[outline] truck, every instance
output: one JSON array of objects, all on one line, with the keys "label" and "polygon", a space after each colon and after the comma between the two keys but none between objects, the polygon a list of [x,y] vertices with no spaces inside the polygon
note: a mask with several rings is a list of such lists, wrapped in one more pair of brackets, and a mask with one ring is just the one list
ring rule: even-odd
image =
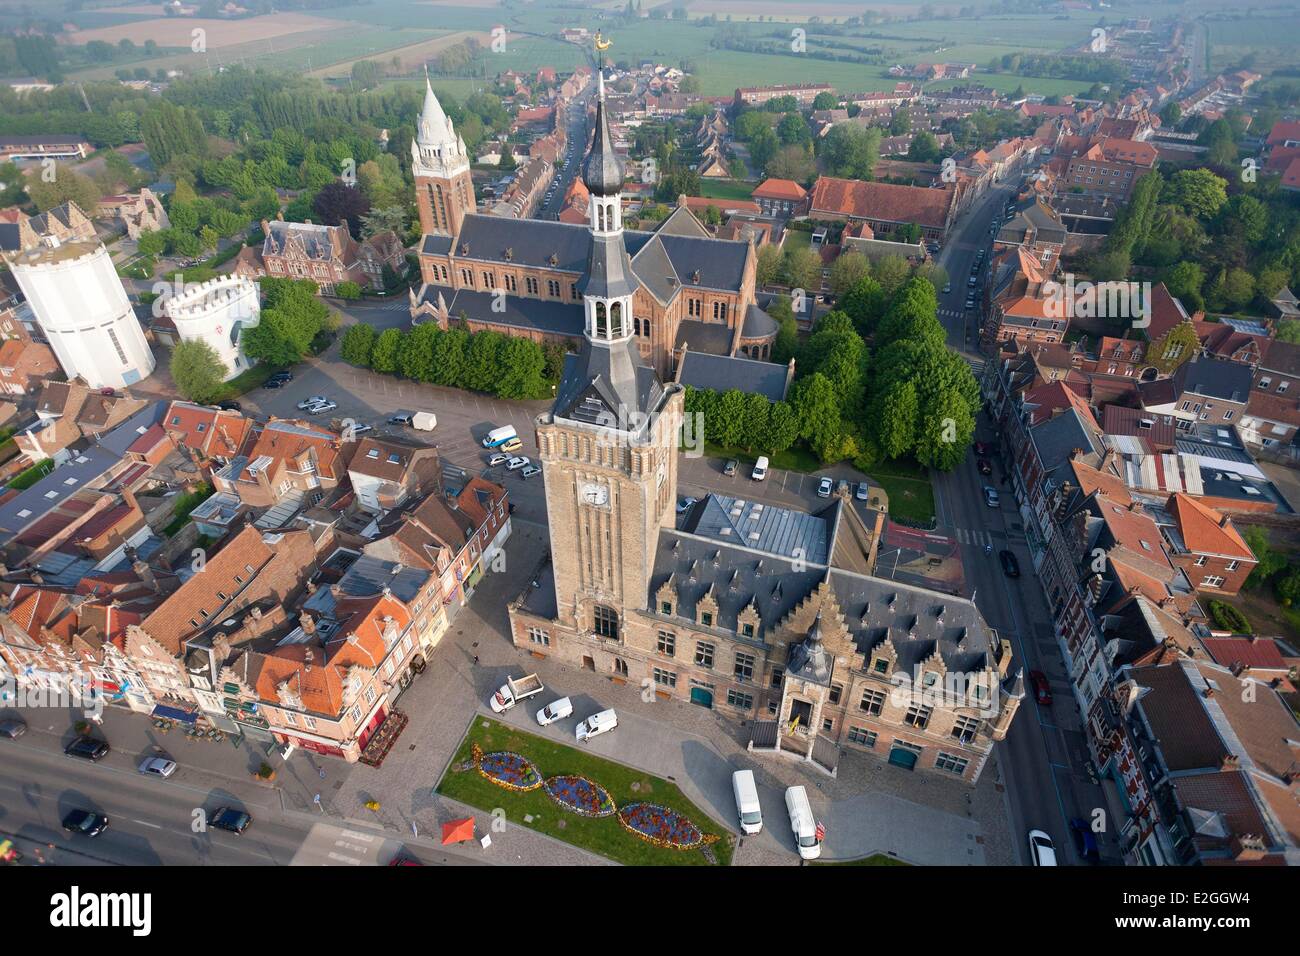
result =
[{"label": "truck", "polygon": [[544,687],[539,677],[534,673],[518,679],[508,678],[505,684],[501,686],[490,701],[490,705],[493,711],[499,714],[512,708],[522,701],[541,693]]},{"label": "truck", "polygon": [[418,430],[431,431],[437,426],[437,419],[435,414],[431,412],[417,412],[412,417],[411,423],[413,428]]}]

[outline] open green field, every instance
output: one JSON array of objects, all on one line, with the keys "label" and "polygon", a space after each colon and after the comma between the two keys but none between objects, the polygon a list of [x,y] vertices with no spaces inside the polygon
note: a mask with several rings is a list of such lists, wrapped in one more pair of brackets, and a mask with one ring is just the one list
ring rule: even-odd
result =
[{"label": "open green field", "polygon": [[1035,77],[1012,74],[977,72],[969,80],[945,80],[926,84],[926,90],[939,90],[962,85],[978,85],[988,87],[1006,93],[1010,93],[1021,87],[1028,93],[1048,96],[1085,93],[1090,87],[1091,82],[1080,80]]},{"label": "open green field", "polygon": [[860,92],[892,89],[898,80],[886,75],[884,68],[850,63],[842,63],[796,56],[761,54],[725,50],[713,52],[697,60],[702,92],[709,96],[733,95],[737,87],[757,86],[775,83],[825,82],[844,92]]},{"label": "open green field", "polygon": [[615,816],[586,817],[562,808],[541,788],[525,792],[511,791],[490,781],[473,768],[458,772],[453,768],[471,759],[472,746],[477,743],[484,753],[509,750],[530,760],[543,779],[558,775],[581,775],[605,788],[618,808],[644,801],[667,807],[684,815],[704,833],[721,837],[711,848],[719,864],[728,866],[733,854],[732,836],[683,795],[678,786],[630,767],[513,728],[477,715],[445,775],[437,785],[436,792],[489,812],[504,807],[509,825],[524,826],[627,865],[709,865],[708,859],[698,850],[679,850],[658,847],[628,832]]},{"label": "open green field", "polygon": [[716,180],[702,179],[700,192],[703,197],[733,200],[750,200],[755,184],[726,179]]},{"label": "open green field", "polygon": [[869,476],[884,488],[888,496],[890,515],[912,523],[928,526],[935,520],[934,494],[927,470],[908,458],[882,462],[869,468]]},{"label": "open green field", "polygon": [[1282,67],[1295,67],[1300,61],[1300,10],[1255,12],[1229,20],[1211,20],[1206,23],[1209,40],[1209,68],[1211,72],[1246,64],[1253,70],[1261,73]]}]

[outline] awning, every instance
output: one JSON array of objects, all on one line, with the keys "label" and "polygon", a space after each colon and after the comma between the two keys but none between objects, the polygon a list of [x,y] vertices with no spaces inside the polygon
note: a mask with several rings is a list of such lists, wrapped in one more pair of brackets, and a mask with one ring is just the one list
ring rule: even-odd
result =
[{"label": "awning", "polygon": [[188,723],[194,723],[198,716],[197,712],[192,712],[157,704],[152,712],[152,716],[176,720]]},{"label": "awning", "polygon": [[475,840],[475,822],[472,817],[447,822],[442,824],[442,844],[446,845]]}]

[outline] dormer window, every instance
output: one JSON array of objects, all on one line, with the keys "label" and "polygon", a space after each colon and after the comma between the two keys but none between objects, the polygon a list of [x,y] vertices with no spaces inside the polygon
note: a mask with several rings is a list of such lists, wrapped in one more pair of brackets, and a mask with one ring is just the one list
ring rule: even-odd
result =
[{"label": "dormer window", "polygon": [[662,601],[660,605],[660,610],[662,615],[669,616],[673,615],[673,604],[669,601]]}]

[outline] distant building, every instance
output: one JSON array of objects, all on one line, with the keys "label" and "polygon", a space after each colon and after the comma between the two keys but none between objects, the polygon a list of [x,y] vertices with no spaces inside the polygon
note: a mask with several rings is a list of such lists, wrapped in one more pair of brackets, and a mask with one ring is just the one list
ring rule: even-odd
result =
[{"label": "distant building", "polygon": [[815,183],[810,199],[809,217],[816,220],[855,221],[867,222],[877,236],[887,235],[910,225],[920,226],[924,239],[944,240],[953,222],[955,191],[943,188],[928,188],[851,180],[822,176]]},{"label": "distant building", "polygon": [[793,96],[801,107],[809,107],[820,93],[834,93],[834,87],[829,84],[821,83],[819,84],[782,84],[767,86],[744,88],[738,88],[735,92],[735,103],[750,106],[762,106],[770,100],[787,96]]}]

